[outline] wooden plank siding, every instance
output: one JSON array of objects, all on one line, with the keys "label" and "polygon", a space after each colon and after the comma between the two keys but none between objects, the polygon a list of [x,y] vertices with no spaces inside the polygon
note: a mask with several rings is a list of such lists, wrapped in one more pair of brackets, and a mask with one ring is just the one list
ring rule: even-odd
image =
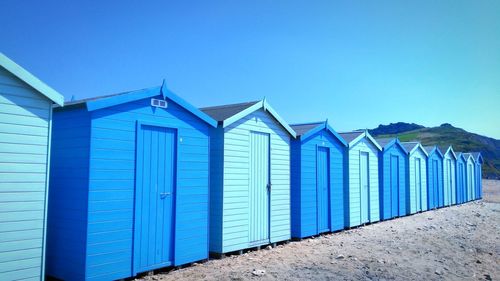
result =
[{"label": "wooden plank siding", "polygon": [[292,140],[292,159],[291,163],[292,183],[291,195],[292,209],[292,237],[301,238],[318,234],[317,219],[318,221],[317,198],[317,153],[318,147],[327,147],[330,151],[330,168],[329,172],[330,182],[330,196],[329,200],[330,206],[329,214],[330,220],[330,227],[329,231],[336,231],[344,228],[344,157],[346,150],[344,145],[328,131],[324,129],[304,140],[300,139]]},{"label": "wooden plank siding", "polygon": [[[138,122],[148,123],[175,129],[177,133],[177,151],[174,220],[174,252],[173,265],[180,265],[208,258],[208,215],[209,193],[209,125],[169,99],[167,109],[151,107],[150,98],[146,98],[88,112],[89,135],[83,137],[89,145],[88,153],[85,157],[88,164],[88,171],[83,177],[87,183],[85,187],[88,196],[79,197],[75,192],[63,195],[67,199],[73,199],[87,206],[85,218],[82,218],[82,230],[85,234],[85,239],[76,241],[69,238],[58,243],[64,245],[76,243],[85,250],[79,254],[84,266],[73,271],[70,279],[79,280],[89,280],[118,279],[130,277],[135,274],[133,266],[134,246],[133,248],[136,158],[136,138]],[[61,254],[53,260],[62,267],[71,265]],[[61,146],[57,148],[63,153],[67,148]],[[69,279],[66,276],[56,278]],[[56,112],[62,114],[67,112]]]},{"label": "wooden plank siding", "polygon": [[[454,205],[457,203],[456,186],[456,160],[453,156],[451,150],[450,152],[445,153],[443,161],[443,172],[444,176],[443,192],[444,206]],[[450,163],[451,169],[448,167],[448,163]]]},{"label": "wooden plank siding", "polygon": [[0,280],[27,279],[42,279],[44,258],[44,253],[46,201],[49,145],[51,126],[52,101],[35,90],[2,67],[0,67],[0,209]]},{"label": "wooden plank siding", "polygon": [[475,188],[476,182],[475,176],[476,177],[475,167],[475,163],[472,156],[468,157],[467,158],[465,167],[466,173],[466,201],[471,201],[475,200],[475,196],[476,190]]},{"label": "wooden plank siding", "polygon": [[64,280],[81,280],[85,278],[84,272],[85,266],[85,245],[87,238],[88,185],[90,138],[90,115],[84,107],[65,110],[59,108],[54,111],[52,145],[51,168],[48,216],[47,266],[46,274]]},{"label": "wooden plank siding", "polygon": [[[424,211],[428,209],[427,200],[427,157],[422,150],[418,148],[411,153],[407,158],[408,159],[407,166],[407,178],[408,182],[407,184],[408,188],[407,193],[407,214],[413,214],[417,212]],[[416,191],[415,164],[415,159],[420,159],[420,163],[421,167],[420,171],[421,173],[421,191],[418,198]],[[417,206],[415,202],[416,202],[419,197],[421,200],[421,205]]]},{"label": "wooden plank siding", "polygon": [[482,197],[482,162],[481,162],[478,160],[476,160],[475,167],[475,171],[476,187],[475,185],[476,191],[476,195],[475,199],[481,199]]},{"label": "wooden plank siding", "polygon": [[[270,133],[270,166],[272,187],[271,191],[270,216],[270,243],[290,239],[290,135],[273,117],[261,109],[246,116],[225,128],[222,136],[219,130],[214,130],[212,136],[218,136],[214,143],[222,141],[211,154],[220,155],[221,145],[223,145],[222,159],[223,165],[212,165],[212,176],[216,181],[212,182],[211,223],[212,227],[210,241],[210,251],[220,253],[224,253],[251,247],[249,234],[249,143],[251,131]],[[212,161],[221,161],[216,159]]]},{"label": "wooden plank siding", "polygon": [[[434,152],[430,153],[427,160],[427,209],[431,209],[443,207],[445,203],[445,194],[449,199],[448,189],[445,193],[444,185],[445,171],[443,164],[443,159],[439,153],[435,149]],[[437,173],[435,173],[433,169],[434,162],[437,163]]]},{"label": "wooden plank siding", "polygon": [[[380,209],[381,219],[385,220],[406,215],[406,153],[400,146],[395,143],[389,147],[383,149],[383,151],[379,152],[379,159],[380,203]],[[398,188],[397,202],[393,202],[394,196],[391,196],[394,190],[391,191],[391,158],[395,156],[398,160],[398,184],[397,182]],[[393,205],[397,205],[397,212],[393,212]]]},{"label": "wooden plank siding", "polygon": [[347,168],[348,178],[345,203],[347,212],[345,217],[346,221],[346,226],[353,227],[367,222],[361,222],[361,209],[360,179],[360,152],[366,152],[369,156],[369,193],[368,191],[369,197],[369,222],[375,222],[380,220],[379,191],[378,149],[372,144],[370,140],[365,137],[358,142],[349,147]]}]

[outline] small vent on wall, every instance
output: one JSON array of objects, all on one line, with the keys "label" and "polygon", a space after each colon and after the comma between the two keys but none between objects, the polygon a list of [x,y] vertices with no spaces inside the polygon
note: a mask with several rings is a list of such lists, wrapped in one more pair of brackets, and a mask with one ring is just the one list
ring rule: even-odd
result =
[{"label": "small vent on wall", "polygon": [[167,101],[163,100],[155,99],[151,99],[151,106],[155,107],[166,108],[167,108]]}]

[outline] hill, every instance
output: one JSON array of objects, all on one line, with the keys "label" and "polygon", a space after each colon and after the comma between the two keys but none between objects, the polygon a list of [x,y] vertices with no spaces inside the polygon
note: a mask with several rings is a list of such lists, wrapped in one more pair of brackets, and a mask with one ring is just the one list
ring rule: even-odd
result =
[{"label": "hill", "polygon": [[500,140],[491,138],[468,132],[460,128],[457,128],[447,123],[441,125],[437,127],[428,128],[420,125],[399,122],[386,125],[380,125],[376,128],[368,131],[374,136],[381,137],[397,137],[402,141],[420,141],[424,146],[431,145],[452,145],[455,151],[466,152],[481,152],[484,158],[485,162],[483,166],[483,178],[487,178],[500,179]]}]

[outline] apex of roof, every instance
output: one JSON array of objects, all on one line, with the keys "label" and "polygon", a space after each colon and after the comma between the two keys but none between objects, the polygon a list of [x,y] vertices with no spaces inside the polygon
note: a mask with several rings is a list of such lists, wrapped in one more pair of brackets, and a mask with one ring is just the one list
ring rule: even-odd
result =
[{"label": "apex of roof", "polygon": [[319,126],[323,126],[325,125],[325,121],[320,121],[322,122],[316,122],[297,124],[292,124],[290,125],[295,132],[296,132],[297,136],[299,136],[303,135],[308,132],[318,127]]},{"label": "apex of roof", "polygon": [[164,99],[168,98],[169,99],[192,114],[213,127],[217,127],[217,122],[206,114],[169,90],[166,85],[164,80],[162,86],[154,87],[138,90],[114,94],[95,97],[69,102],[68,102],[66,107],[59,109],[64,110],[68,107],[81,105],[85,105],[88,111],[92,111],[135,101],[142,99],[149,98],[161,95]]},{"label": "apex of roof", "polygon": [[214,119],[219,122],[224,121],[231,117],[256,104],[261,101],[252,101],[248,102],[216,106],[200,108],[200,110],[210,116]]},{"label": "apex of roof", "polygon": [[296,133],[277,113],[269,104],[264,97],[264,100],[240,103],[236,104],[232,104],[216,106],[201,108],[200,110],[213,118],[224,128],[230,125],[251,113],[256,111],[262,109],[270,114],[292,137],[296,139]]},{"label": "apex of roof", "polygon": [[338,134],[348,143],[348,147],[354,144],[363,138],[367,138],[379,151],[382,151],[383,149],[380,145],[371,135],[368,131],[369,130],[355,130],[357,131],[345,132]]},{"label": "apex of roof", "polygon": [[360,136],[360,135],[364,134],[364,131],[362,130],[358,130],[360,131],[343,132],[338,134],[342,137],[349,143],[353,140]]}]

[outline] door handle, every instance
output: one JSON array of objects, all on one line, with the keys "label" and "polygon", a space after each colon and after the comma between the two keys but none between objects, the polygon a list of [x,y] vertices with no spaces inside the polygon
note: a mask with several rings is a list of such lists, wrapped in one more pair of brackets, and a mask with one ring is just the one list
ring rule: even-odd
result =
[{"label": "door handle", "polygon": [[271,183],[268,183],[267,186],[267,190],[270,191],[271,189]]},{"label": "door handle", "polygon": [[164,193],[160,193],[160,196],[162,199],[169,195],[171,195],[171,192],[166,192]]}]

